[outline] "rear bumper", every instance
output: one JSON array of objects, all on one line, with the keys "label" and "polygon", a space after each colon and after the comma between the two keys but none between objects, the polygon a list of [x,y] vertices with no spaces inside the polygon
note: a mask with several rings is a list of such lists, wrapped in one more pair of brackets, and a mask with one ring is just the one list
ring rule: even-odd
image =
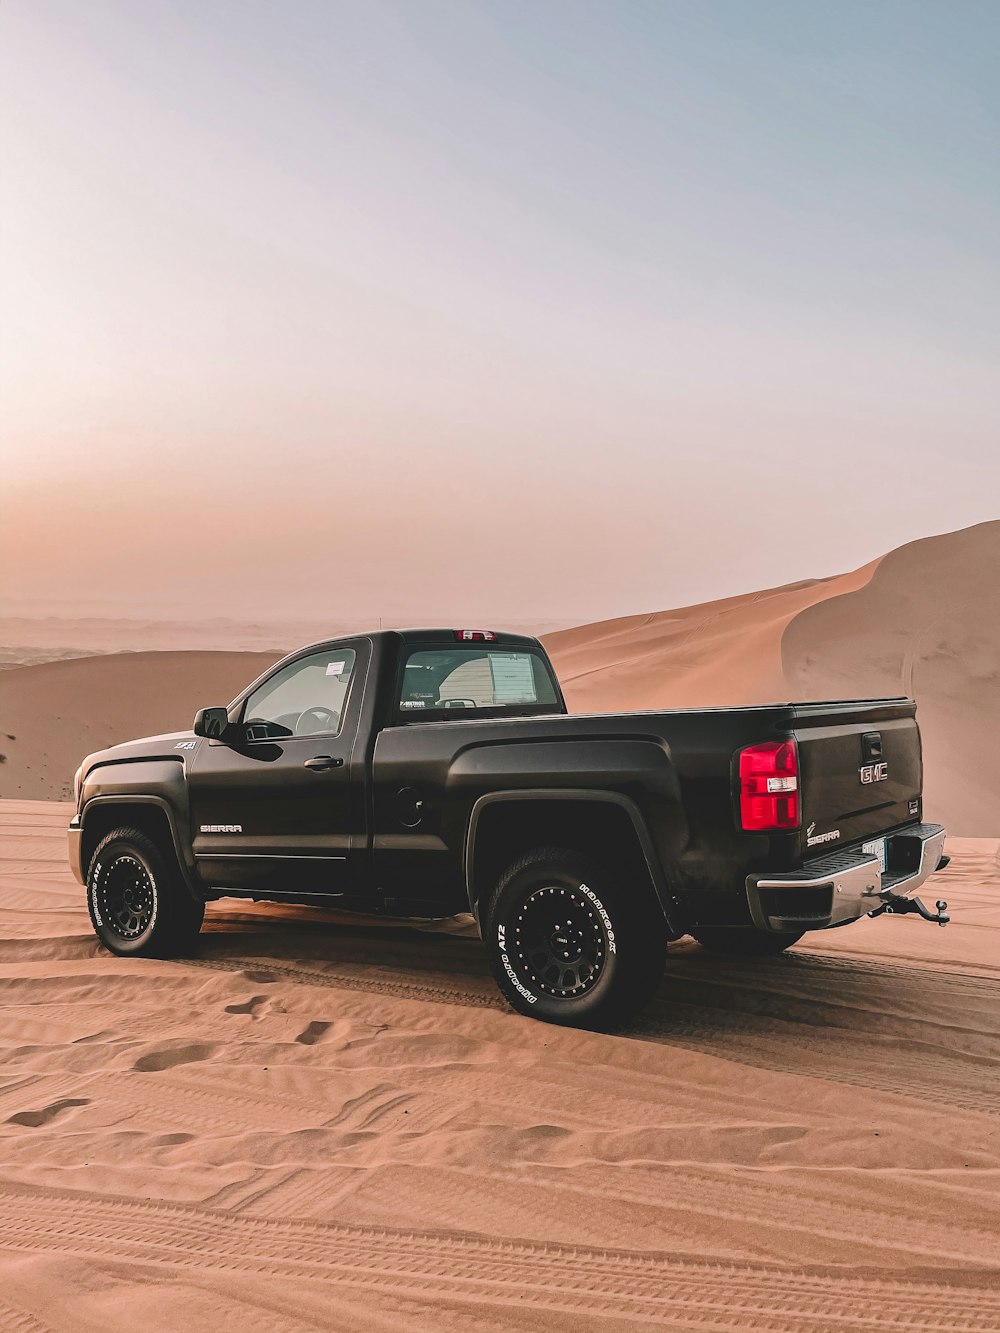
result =
[{"label": "rear bumper", "polygon": [[68,831],[68,856],[70,867],[74,876],[81,885],[84,883],[84,873],[81,860],[82,846],[82,828],[79,813],[71,820]]},{"label": "rear bumper", "polygon": [[855,850],[846,849],[808,862],[801,870],[773,875],[752,875],[747,878],[747,894],[751,916],[758,929],[779,932],[795,932],[828,928],[857,920],[879,905],[881,891],[891,889],[892,893],[905,897],[916,891],[938,867],[944,852],[945,828],[934,824],[920,824],[887,836],[887,870],[882,874],[877,857]]}]

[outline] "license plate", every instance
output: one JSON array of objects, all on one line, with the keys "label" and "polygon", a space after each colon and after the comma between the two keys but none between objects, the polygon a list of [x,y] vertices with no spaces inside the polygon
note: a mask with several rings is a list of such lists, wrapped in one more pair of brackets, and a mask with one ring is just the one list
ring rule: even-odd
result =
[{"label": "license plate", "polygon": [[862,851],[869,854],[877,857],[879,865],[880,873],[886,873],[887,857],[887,841],[884,837],[862,843]]}]

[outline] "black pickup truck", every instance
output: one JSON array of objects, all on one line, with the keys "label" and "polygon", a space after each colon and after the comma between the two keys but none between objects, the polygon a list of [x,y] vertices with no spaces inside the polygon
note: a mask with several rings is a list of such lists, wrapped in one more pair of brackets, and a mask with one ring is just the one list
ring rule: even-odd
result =
[{"label": "black pickup truck", "polygon": [[515,1010],[556,1023],[610,1026],[642,1005],[662,976],[667,941],[689,933],[707,948],[729,954],[774,955],[810,931],[842,926],[866,916],[909,911],[944,925],[944,902],[933,913],[910,894],[945,863],[943,827],[922,822],[922,758],[914,703],[906,698],[568,716],[559,682],[538,640],[489,630],[421,630],[356,635],[304,648],[281,660],[227,706],[201,709],[191,731],[120,744],[87,757],[77,773],[69,855],[100,940],[117,955],[170,956],[192,949],[209,900],[227,897],[332,905],[414,918],[474,912],[499,986]]}]

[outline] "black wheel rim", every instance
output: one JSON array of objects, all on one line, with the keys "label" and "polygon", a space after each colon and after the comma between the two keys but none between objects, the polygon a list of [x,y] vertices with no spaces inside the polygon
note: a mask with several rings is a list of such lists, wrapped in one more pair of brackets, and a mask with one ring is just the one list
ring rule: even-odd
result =
[{"label": "black wheel rim", "polygon": [[514,924],[512,960],[521,980],[528,986],[558,998],[576,998],[594,988],[605,967],[607,955],[606,933],[595,904],[578,889],[546,886],[529,893],[520,907]]},{"label": "black wheel rim", "polygon": [[155,909],[155,888],[152,878],[144,864],[132,854],[122,854],[100,870],[96,887],[96,899],[101,918],[122,939],[135,939],[149,927]]}]

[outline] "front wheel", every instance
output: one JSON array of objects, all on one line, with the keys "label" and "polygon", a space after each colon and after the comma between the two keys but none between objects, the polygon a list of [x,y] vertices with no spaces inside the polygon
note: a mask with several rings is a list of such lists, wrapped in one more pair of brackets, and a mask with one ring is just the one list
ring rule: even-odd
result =
[{"label": "front wheel", "polygon": [[540,848],[517,860],[500,878],[484,916],[483,932],[493,972],[502,993],[519,1013],[554,1023],[589,1028],[607,1028],[622,1022],[651,996],[661,979],[665,965],[666,927],[661,909],[647,883],[619,880],[587,858],[563,848]]},{"label": "front wheel", "polygon": [[751,926],[741,927],[711,927],[705,926],[689,933],[708,951],[731,956],[772,956],[782,952],[802,938],[802,932],[777,932],[763,931]]},{"label": "front wheel", "polygon": [[205,907],[190,895],[172,855],[166,856],[144,832],[125,827],[111,831],[95,849],[87,873],[88,905],[92,924],[99,939],[112,953],[125,956],[169,957],[189,952],[201,928]]}]

